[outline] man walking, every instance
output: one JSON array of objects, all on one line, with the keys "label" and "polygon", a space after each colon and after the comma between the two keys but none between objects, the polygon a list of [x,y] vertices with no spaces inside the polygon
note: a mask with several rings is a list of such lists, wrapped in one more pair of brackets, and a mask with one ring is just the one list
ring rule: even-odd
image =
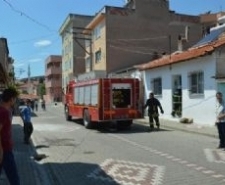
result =
[{"label": "man walking", "polygon": [[25,144],[29,144],[30,143],[30,139],[31,135],[33,132],[33,126],[31,120],[31,111],[32,113],[31,106],[31,100],[27,100],[26,102],[26,106],[21,110],[21,117],[23,121],[24,125],[24,142]]},{"label": "man walking", "polygon": [[164,112],[160,102],[159,101],[159,100],[154,97],[154,93],[150,93],[149,96],[149,100],[148,98],[145,104],[144,108],[145,110],[147,106],[148,108],[148,112],[150,127],[150,131],[154,129],[154,121],[155,121],[158,131],[160,127],[159,117],[158,108],[158,107],[160,108],[162,115]]},{"label": "man walking", "polygon": [[218,130],[219,138],[219,144],[218,148],[225,148],[225,103],[223,99],[222,94],[221,92],[217,92],[216,95],[217,102],[216,111],[216,125]]},{"label": "man walking", "polygon": [[3,91],[1,99],[2,99],[0,106],[0,157],[0,175],[3,168],[5,172],[8,179],[10,183],[10,185],[19,185],[20,183],[16,165],[13,152],[12,130],[12,108],[15,102],[18,95],[17,91],[15,89],[9,88]]}]

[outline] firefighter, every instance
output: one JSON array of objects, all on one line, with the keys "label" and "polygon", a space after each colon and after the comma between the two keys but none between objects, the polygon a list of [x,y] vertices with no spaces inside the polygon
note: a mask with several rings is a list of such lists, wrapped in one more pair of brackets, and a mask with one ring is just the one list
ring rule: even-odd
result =
[{"label": "firefighter", "polygon": [[163,115],[164,111],[159,100],[154,97],[154,93],[150,93],[149,96],[149,100],[148,98],[145,104],[144,108],[145,110],[148,106],[148,112],[150,128],[149,132],[150,131],[154,130],[154,120],[157,127],[157,130],[161,129],[160,128],[159,116],[158,109],[159,107],[161,112]]}]

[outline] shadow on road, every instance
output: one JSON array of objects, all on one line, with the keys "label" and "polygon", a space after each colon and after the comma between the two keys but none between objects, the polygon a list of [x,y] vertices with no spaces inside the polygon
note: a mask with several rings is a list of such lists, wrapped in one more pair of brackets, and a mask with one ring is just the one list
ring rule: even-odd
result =
[{"label": "shadow on road", "polygon": [[[13,124],[12,135],[13,133],[14,147],[14,153],[21,182],[22,185],[37,185],[41,183],[43,185],[55,184],[70,185],[78,184],[81,185],[98,185],[103,184],[116,185],[120,185],[111,177],[97,164],[88,163],[76,162],[71,163],[66,160],[59,163],[53,162],[43,162],[39,163],[38,161],[42,161],[48,157],[47,155],[37,153],[37,148],[45,148],[49,146],[43,145],[36,145],[38,146],[31,145],[27,145],[23,143],[23,127],[18,124]],[[8,181],[4,174],[0,179],[0,185],[9,185]],[[90,154],[90,151],[87,151],[83,154]]]},{"label": "shadow on road", "polygon": [[[147,124],[145,125],[137,123],[133,123],[131,127],[125,128],[119,128],[119,130],[116,126],[110,125],[112,126],[108,125],[102,125],[97,127],[97,131],[101,133],[108,133],[129,134],[145,133],[149,132],[149,126]],[[172,130],[163,129],[161,128],[160,130],[156,130],[156,129],[150,132],[161,132],[170,131]]]},{"label": "shadow on road", "polygon": [[99,185],[103,184],[112,185],[119,185],[116,181],[103,170],[99,165],[95,164],[78,162],[72,163],[62,162],[64,163],[48,163],[44,164],[45,168],[48,169],[48,173],[51,174],[50,177],[50,184],[61,184],[72,185],[76,184],[83,185]]}]

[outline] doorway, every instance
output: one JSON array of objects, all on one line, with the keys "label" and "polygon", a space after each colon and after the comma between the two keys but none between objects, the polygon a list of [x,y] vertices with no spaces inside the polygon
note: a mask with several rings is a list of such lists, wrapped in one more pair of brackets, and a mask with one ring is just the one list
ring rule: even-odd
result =
[{"label": "doorway", "polygon": [[181,75],[175,75],[173,76],[172,77],[172,111],[171,115],[174,117],[181,117],[182,115],[182,79]]}]

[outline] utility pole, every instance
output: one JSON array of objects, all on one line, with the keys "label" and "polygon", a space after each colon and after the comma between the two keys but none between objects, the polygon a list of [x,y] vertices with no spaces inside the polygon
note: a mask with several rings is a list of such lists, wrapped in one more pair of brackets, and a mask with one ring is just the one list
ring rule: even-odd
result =
[{"label": "utility pole", "polygon": [[[93,69],[93,55],[92,46],[93,48],[92,44],[92,40],[91,35],[92,37],[91,31],[93,30],[89,29],[88,29],[84,27],[73,27],[73,33],[72,31],[73,36],[73,40],[84,50],[84,52],[90,56],[90,67],[89,65],[91,72]],[[89,51],[87,51],[85,47],[78,41],[81,40],[85,40],[89,41]],[[78,31],[75,31],[76,30]]]},{"label": "utility pole", "polygon": [[30,78],[31,74],[30,68],[30,64],[28,64],[28,94],[31,94],[31,82]]}]

